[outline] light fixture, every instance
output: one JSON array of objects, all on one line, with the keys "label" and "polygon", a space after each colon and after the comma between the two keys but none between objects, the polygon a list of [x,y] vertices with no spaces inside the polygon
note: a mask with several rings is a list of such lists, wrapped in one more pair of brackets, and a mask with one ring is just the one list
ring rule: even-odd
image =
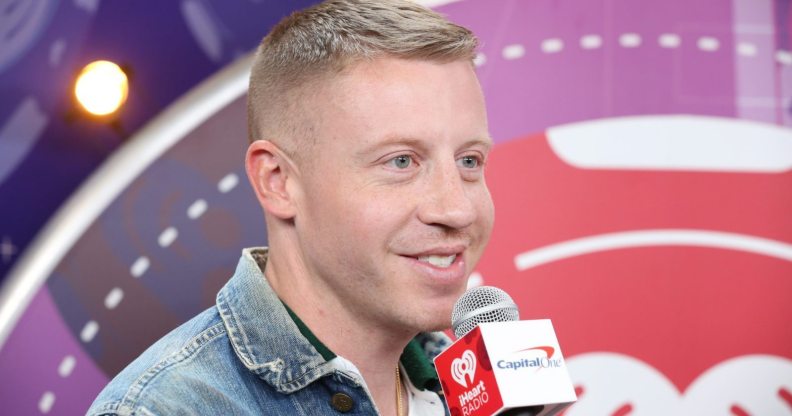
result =
[{"label": "light fixture", "polygon": [[101,117],[109,116],[117,112],[127,99],[129,87],[129,81],[127,75],[120,66],[112,62],[104,60],[97,60],[86,65],[78,75],[74,87],[74,95],[81,108],[91,115]]}]

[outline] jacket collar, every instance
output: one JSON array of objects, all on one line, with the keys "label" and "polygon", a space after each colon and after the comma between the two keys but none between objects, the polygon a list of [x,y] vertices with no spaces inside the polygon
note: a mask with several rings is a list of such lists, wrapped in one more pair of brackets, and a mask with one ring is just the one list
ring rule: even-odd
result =
[{"label": "jacket collar", "polygon": [[267,250],[262,247],[244,250],[234,275],[218,293],[216,302],[219,313],[223,320],[235,353],[244,366],[281,393],[291,393],[304,387],[321,377],[333,372],[333,368],[301,333],[284,306],[267,281],[259,265],[265,264],[267,257]]},{"label": "jacket collar", "polygon": [[[317,339],[306,325],[282,303],[269,284],[262,271],[267,260],[267,248],[252,248],[244,250],[234,275],[217,295],[217,308],[228,332],[230,341],[238,358],[248,369],[281,393],[291,393],[334,371],[334,366],[328,362],[336,355]],[[421,333],[407,345],[401,357],[401,362],[413,384],[420,389],[440,390],[439,381],[431,360],[451,343],[448,337],[439,333]]]}]

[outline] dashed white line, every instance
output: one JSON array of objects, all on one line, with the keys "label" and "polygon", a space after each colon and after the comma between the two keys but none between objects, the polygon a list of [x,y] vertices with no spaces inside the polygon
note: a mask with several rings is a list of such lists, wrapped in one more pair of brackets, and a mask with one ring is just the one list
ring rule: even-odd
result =
[{"label": "dashed white line", "polygon": [[144,274],[150,266],[150,262],[148,258],[144,256],[141,256],[134,262],[130,268],[130,272],[133,277],[138,278]]},{"label": "dashed white line", "polygon": [[666,33],[659,36],[658,41],[659,45],[664,48],[675,48],[679,47],[681,43],[681,39],[677,34]]},{"label": "dashed white line", "polygon": [[486,62],[486,57],[487,56],[480,52],[478,53],[477,53],[473,60],[474,65],[477,67],[483,66]]},{"label": "dashed white line", "polygon": [[552,38],[546,39],[541,43],[541,50],[545,53],[557,53],[563,50],[564,44],[562,40],[558,38]]},{"label": "dashed white line", "polygon": [[586,35],[581,37],[580,42],[580,46],[584,49],[596,49],[602,46],[602,38],[598,35]]},{"label": "dashed white line", "polygon": [[717,51],[720,47],[720,43],[717,38],[712,37],[708,37],[700,37],[697,42],[697,47],[701,50],[709,52]]},{"label": "dashed white line", "polygon": [[95,321],[91,320],[92,321],[87,322],[83,328],[80,333],[80,337],[83,342],[87,343],[93,340],[98,332],[99,328],[99,324]]},{"label": "dashed white line", "polygon": [[187,214],[190,219],[196,219],[203,215],[207,209],[208,205],[204,199],[198,199],[189,206],[187,210]]},{"label": "dashed white line", "polygon": [[792,65],[792,52],[783,50],[780,50],[776,52],[776,60],[780,63],[784,65]]},{"label": "dashed white line", "polygon": [[503,48],[502,53],[503,58],[508,60],[512,60],[520,58],[525,55],[525,49],[523,45],[517,44],[513,44],[507,46]]},{"label": "dashed white line", "polygon": [[58,373],[61,377],[65,378],[69,376],[72,372],[76,364],[76,360],[74,356],[66,355],[61,362],[58,368]]},{"label": "dashed white line", "polygon": [[124,293],[122,289],[115,287],[107,294],[104,300],[104,304],[106,308],[111,310],[117,307],[124,297]]},{"label": "dashed white line", "polygon": [[640,46],[642,40],[640,36],[636,33],[625,33],[619,36],[619,43],[622,47],[627,48],[634,48]]},{"label": "dashed white line", "polygon": [[233,173],[229,173],[218,182],[218,190],[222,193],[226,193],[230,191],[238,185],[239,179],[237,175]]},{"label": "dashed white line", "polygon": [[38,408],[41,413],[45,414],[49,413],[53,406],[55,401],[55,397],[54,393],[48,391],[43,394],[38,403]]},{"label": "dashed white line", "polygon": [[755,44],[746,42],[741,42],[736,45],[736,50],[739,55],[749,57],[756,56],[758,51],[758,50]]},{"label": "dashed white line", "polygon": [[171,245],[175,241],[178,236],[178,232],[176,228],[171,225],[161,232],[158,238],[158,243],[161,247],[165,248]]}]

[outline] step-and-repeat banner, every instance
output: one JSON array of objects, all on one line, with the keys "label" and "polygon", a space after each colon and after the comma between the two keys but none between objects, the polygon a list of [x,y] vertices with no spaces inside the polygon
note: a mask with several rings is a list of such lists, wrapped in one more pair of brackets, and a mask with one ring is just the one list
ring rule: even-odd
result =
[{"label": "step-and-repeat banner", "polygon": [[[495,146],[486,175],[496,206],[496,224],[490,245],[469,284],[501,286],[518,301],[523,319],[552,318],[580,399],[566,415],[792,415],[792,172],[792,3],[784,0],[672,0],[661,2],[614,0],[467,0],[432,2],[437,9],[477,32],[483,44],[475,63],[487,100]],[[241,246],[267,244],[260,211],[244,178],[242,158],[246,144],[244,90],[248,59],[244,56],[194,90],[143,130],[98,172],[70,201],[71,210],[49,225],[53,235],[71,236],[52,246],[38,240],[5,283],[30,296],[0,351],[0,405],[12,414],[81,414],[107,381],[157,338],[209,305],[237,262]],[[164,128],[179,120],[188,120],[179,130]]]}]

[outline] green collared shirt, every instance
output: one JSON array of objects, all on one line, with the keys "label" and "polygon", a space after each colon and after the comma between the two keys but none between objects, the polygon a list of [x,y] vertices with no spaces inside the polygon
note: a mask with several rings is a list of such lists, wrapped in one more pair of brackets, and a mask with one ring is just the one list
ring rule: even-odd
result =
[{"label": "green collared shirt", "polygon": [[[400,363],[412,385],[421,390],[439,391],[440,387],[439,379],[433,365],[429,360],[426,355],[417,336],[409,342],[403,351],[400,359]],[[338,356],[333,352],[319,340],[301,319],[297,316],[289,306],[284,303],[286,310],[302,334],[314,347],[325,360],[330,362]]]}]

